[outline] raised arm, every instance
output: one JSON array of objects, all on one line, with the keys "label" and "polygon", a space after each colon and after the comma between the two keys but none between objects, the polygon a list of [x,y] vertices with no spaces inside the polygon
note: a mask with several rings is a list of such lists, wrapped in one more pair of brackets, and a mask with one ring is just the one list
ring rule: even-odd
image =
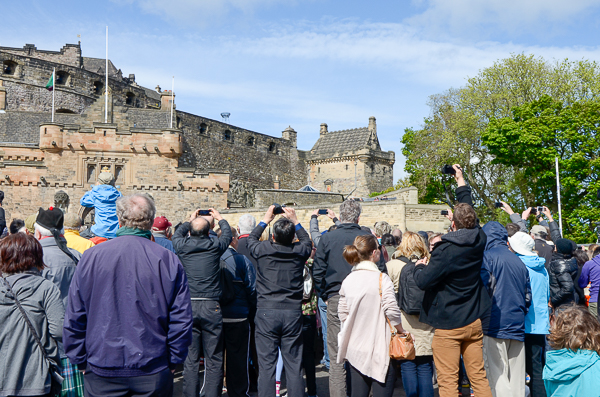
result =
[{"label": "raised arm", "polygon": [[219,251],[221,254],[225,252],[232,240],[232,235],[230,226],[226,220],[222,218],[219,212],[213,208],[210,208],[210,211],[213,218],[219,222],[219,226],[221,231],[221,235],[218,240],[219,240]]}]

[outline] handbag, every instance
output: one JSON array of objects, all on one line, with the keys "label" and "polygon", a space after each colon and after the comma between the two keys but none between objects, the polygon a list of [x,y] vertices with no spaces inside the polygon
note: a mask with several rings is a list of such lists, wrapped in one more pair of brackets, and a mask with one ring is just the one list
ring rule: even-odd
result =
[{"label": "handbag", "polygon": [[49,372],[51,376],[51,385],[50,396],[59,396],[61,392],[64,379],[60,373],[61,372],[56,362],[48,357],[44,347],[43,346],[37,333],[33,327],[30,320],[13,290],[8,281],[2,275],[2,279],[4,284],[12,296],[29,329],[33,335],[37,344],[41,351],[44,358],[47,362],[49,367]]},{"label": "handbag", "polygon": [[[398,333],[395,327],[392,326],[386,314],[384,313],[391,332],[391,338],[389,346],[389,357],[396,360],[414,360],[416,356],[414,344],[412,337],[409,333]],[[382,273],[380,273],[379,282],[379,295],[382,300]]]}]

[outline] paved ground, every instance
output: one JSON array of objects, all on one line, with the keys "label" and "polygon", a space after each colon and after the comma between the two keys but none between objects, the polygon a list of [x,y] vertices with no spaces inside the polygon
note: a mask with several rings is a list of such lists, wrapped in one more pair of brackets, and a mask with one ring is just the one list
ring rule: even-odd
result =
[{"label": "paved ground", "polygon": [[[317,371],[317,393],[319,397],[329,397],[328,374],[326,369],[323,365],[319,365],[316,367]],[[175,375],[175,386],[174,397],[178,397],[182,396],[182,375],[181,371],[177,371]],[[403,389],[401,380],[399,377],[396,381],[394,393],[393,397],[404,397],[406,396]],[[469,396],[468,388],[463,391],[463,396]],[[435,396],[438,397],[437,384],[435,387]],[[254,392],[250,394],[253,397],[257,396]],[[222,397],[228,397],[225,392]]]}]

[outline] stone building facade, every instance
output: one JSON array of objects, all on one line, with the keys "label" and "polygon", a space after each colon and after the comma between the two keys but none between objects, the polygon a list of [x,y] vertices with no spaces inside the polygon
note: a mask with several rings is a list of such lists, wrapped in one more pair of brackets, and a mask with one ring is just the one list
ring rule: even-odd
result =
[{"label": "stone building facade", "polygon": [[[354,188],[356,168],[358,188],[354,195],[363,195],[392,186],[393,152],[382,151],[377,140],[375,118],[371,120],[368,128],[327,133],[326,128],[310,153],[297,149],[297,132],[289,126],[278,136],[271,136],[175,109],[173,117],[170,112],[173,92],[139,86],[133,74],[126,76],[109,61],[108,66],[108,109],[105,109],[105,59],[83,57],[80,44],[68,44],[58,51],[38,50],[34,45],[28,44],[21,48],[0,47],[0,168],[4,168],[4,176],[0,178],[0,189],[5,191],[8,216],[25,216],[41,205],[52,205],[55,192],[60,190],[69,194],[71,206],[78,206],[78,200],[95,182],[102,168],[113,172],[123,193],[146,191],[170,209],[175,201],[182,211],[201,205],[220,208],[255,207],[255,191],[275,188],[292,191],[306,184],[308,170],[311,182],[320,192],[347,193]],[[51,123],[52,92],[44,88],[56,68],[55,103],[55,123]],[[167,209],[165,215],[181,218]],[[331,186],[324,184],[330,178]]]}]

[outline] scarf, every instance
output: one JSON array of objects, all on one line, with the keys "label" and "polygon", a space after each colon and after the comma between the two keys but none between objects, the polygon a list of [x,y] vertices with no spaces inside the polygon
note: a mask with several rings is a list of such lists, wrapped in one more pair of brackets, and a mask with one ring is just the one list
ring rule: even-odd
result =
[{"label": "scarf", "polygon": [[138,228],[124,227],[120,227],[117,231],[116,235],[119,237],[123,236],[130,235],[136,236],[148,239],[151,239],[152,234],[150,230],[143,230]]}]

